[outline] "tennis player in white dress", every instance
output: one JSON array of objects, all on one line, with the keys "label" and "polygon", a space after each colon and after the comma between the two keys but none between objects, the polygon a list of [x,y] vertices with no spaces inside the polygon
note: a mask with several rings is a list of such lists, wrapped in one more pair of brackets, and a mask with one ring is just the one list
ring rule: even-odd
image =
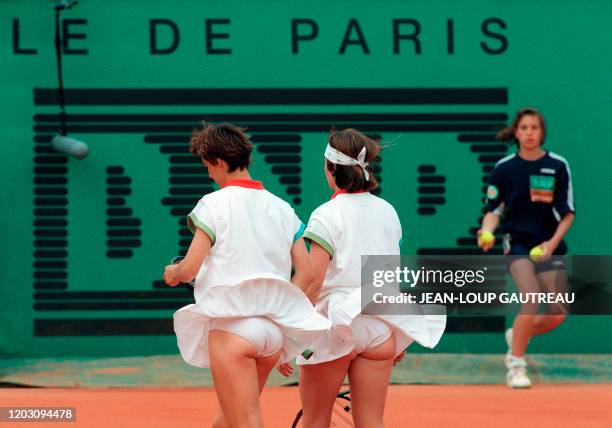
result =
[{"label": "tennis player in white dress", "polygon": [[[261,182],[251,179],[248,170],[252,145],[242,129],[229,124],[205,125],[202,131],[194,132],[191,143],[191,152],[200,156],[211,177],[222,189],[204,196],[188,216],[188,225],[195,236],[184,259],[179,264],[166,266],[164,279],[171,287],[195,278],[195,302],[180,309],[174,314],[174,326],[181,355],[186,362],[197,367],[210,367],[220,405],[213,427],[235,426],[261,427],[263,423],[259,402],[259,395],[272,367],[290,360],[310,346],[319,334],[329,328],[331,322],[316,311],[302,290],[310,284],[312,277],[307,252],[302,236],[304,226],[289,204],[265,190]],[[291,277],[292,265],[296,273]]]},{"label": "tennis player in white dress", "polygon": [[331,132],[325,154],[325,173],[329,186],[334,192],[331,200],[317,208],[312,214],[304,235],[311,243],[310,257],[315,279],[307,291],[309,298],[316,303],[317,310],[332,322],[332,330],[321,335],[313,345],[314,355],[308,360],[298,357],[300,368],[300,391],[304,413],[304,427],[328,428],[334,400],[346,374],[348,373],[354,422],[357,427],[383,427],[383,415],[388,384],[393,364],[401,359],[407,346],[414,341],[432,349],[438,342],[445,330],[446,316],[442,313],[426,314],[422,307],[415,304],[410,309],[411,315],[362,315],[361,287],[361,259],[363,255],[380,255],[399,256],[402,230],[398,216],[392,205],[369,192],[378,186],[369,165],[379,156],[380,148],[378,142],[353,129]]}]

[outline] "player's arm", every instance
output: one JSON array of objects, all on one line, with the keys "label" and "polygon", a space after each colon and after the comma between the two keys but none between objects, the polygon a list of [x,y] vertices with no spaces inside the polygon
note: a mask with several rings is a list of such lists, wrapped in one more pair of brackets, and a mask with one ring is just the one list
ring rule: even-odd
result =
[{"label": "player's arm", "polygon": [[500,222],[500,218],[505,208],[504,197],[504,182],[502,178],[502,173],[497,167],[492,171],[491,178],[491,182],[487,188],[485,208],[487,212],[483,218],[480,228],[477,233],[477,244],[485,252],[489,251],[493,246],[495,242],[495,238],[493,234]]},{"label": "player's arm", "polygon": [[571,226],[575,218],[575,213],[570,211],[571,212],[566,213],[558,225],[554,234],[550,241],[556,242],[555,249],[564,237]]},{"label": "player's arm", "polygon": [[573,193],[571,181],[571,174],[568,163],[564,168],[560,170],[559,182],[555,189],[554,206],[561,219],[552,237],[547,241],[539,245],[545,249],[545,256],[552,255],[561,242],[571,226],[575,218],[575,210],[573,198]]},{"label": "player's arm", "polygon": [[312,267],[312,280],[306,292],[307,295],[313,304],[316,302],[320,293],[331,257],[329,251],[315,241],[311,241],[311,246],[309,255],[310,263]]},{"label": "player's arm", "polygon": [[481,226],[477,233],[477,243],[480,248],[485,252],[489,251],[493,246],[495,242],[495,238],[493,234],[499,224],[500,220],[500,215],[495,212],[487,212],[483,218]]},{"label": "player's arm", "polygon": [[333,235],[330,231],[335,229],[330,219],[330,213],[326,211],[323,207],[319,207],[312,214],[303,237],[310,242],[310,249],[309,258],[312,269],[312,280],[305,292],[307,296],[313,304],[317,301],[319,295],[324,281],[329,263],[334,254]]},{"label": "player's arm", "polygon": [[500,221],[500,215],[499,215],[494,212],[487,212],[483,218],[483,219],[481,227],[482,230],[487,230],[491,232],[494,232],[498,226]]},{"label": "player's arm", "polygon": [[209,253],[212,246],[211,237],[200,228],[196,228],[194,237],[192,241],[185,257],[180,263],[166,266],[164,275],[164,279],[168,285],[174,286],[181,282],[189,282],[196,276],[202,264]]},{"label": "player's arm", "polygon": [[545,255],[552,255],[559,245],[563,239],[567,232],[571,226],[575,218],[575,213],[571,211],[563,216],[557,227],[553,236],[547,241],[546,241],[539,245],[545,249]]},{"label": "player's arm", "polygon": [[294,273],[291,280],[293,284],[297,286],[306,294],[307,289],[312,279],[312,271],[305,243],[303,238],[299,238],[294,243],[291,249],[291,256]]}]

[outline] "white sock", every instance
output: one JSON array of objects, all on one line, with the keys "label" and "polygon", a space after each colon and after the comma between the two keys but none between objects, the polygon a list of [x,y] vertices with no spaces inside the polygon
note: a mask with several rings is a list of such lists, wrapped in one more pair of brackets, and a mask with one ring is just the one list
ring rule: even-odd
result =
[{"label": "white sock", "polygon": [[522,357],[514,356],[514,355],[510,353],[508,357],[508,365],[512,367],[520,367],[520,366],[524,367],[527,365],[524,356]]}]

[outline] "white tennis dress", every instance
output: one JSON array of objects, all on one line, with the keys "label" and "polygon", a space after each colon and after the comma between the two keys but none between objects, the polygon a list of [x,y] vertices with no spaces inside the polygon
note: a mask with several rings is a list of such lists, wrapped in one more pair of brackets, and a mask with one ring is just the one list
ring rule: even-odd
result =
[{"label": "white tennis dress", "polygon": [[396,211],[388,202],[367,192],[351,193],[341,191],[334,194],[331,200],[317,208],[312,214],[303,237],[321,245],[331,256],[321,292],[316,305],[317,310],[331,321],[333,329],[322,334],[312,346],[314,353],[308,361],[299,356],[297,361],[299,365],[314,364],[333,360],[348,354],[355,348],[358,352],[365,350],[364,346],[373,348],[383,343],[393,333],[396,340],[396,355],[400,354],[411,342],[415,341],[426,347],[432,348],[439,342],[446,325],[446,316],[429,312],[428,308],[415,304],[405,308],[412,315],[361,315],[361,255],[399,255],[402,236],[401,225]]},{"label": "white tennis dress", "polygon": [[199,367],[209,367],[208,334],[216,318],[234,318],[264,317],[276,323],[283,333],[284,339],[279,364],[290,360],[309,347],[318,334],[330,328],[330,322],[316,311],[302,291],[290,282],[292,263],[290,253],[294,241],[301,236],[304,226],[290,205],[264,189],[260,182],[249,180],[232,180],[222,189],[204,196],[188,216],[188,226],[194,233],[197,226],[211,237],[213,245],[195,279],[195,302],[176,311],[174,315],[174,327],[181,356],[189,364]]}]

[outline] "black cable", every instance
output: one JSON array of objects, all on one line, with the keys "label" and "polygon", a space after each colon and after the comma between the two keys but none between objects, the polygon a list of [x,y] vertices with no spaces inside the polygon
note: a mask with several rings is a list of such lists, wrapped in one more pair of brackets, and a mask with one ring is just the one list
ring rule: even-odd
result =
[{"label": "black cable", "polygon": [[58,79],[58,91],[60,106],[60,135],[65,136],[67,132],[66,127],[66,116],[63,81],[61,44],[60,25],[60,9],[56,8],[55,11],[55,44],[57,61]]}]

